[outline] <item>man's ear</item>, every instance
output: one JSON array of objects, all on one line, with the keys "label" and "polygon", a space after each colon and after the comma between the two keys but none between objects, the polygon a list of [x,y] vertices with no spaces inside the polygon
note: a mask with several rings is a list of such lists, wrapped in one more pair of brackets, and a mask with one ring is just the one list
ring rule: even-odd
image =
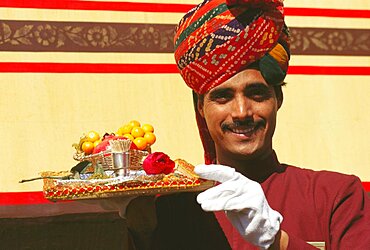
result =
[{"label": "man's ear", "polygon": [[204,95],[198,95],[197,102],[197,109],[200,115],[204,118],[203,105],[204,107]]},{"label": "man's ear", "polygon": [[196,92],[192,91],[193,98],[193,102],[194,108],[204,119],[203,104],[204,106],[204,95],[198,94]]},{"label": "man's ear", "polygon": [[275,92],[277,100],[278,108],[279,110],[281,106],[282,106],[284,97],[283,95],[282,86],[279,86],[275,88]]}]

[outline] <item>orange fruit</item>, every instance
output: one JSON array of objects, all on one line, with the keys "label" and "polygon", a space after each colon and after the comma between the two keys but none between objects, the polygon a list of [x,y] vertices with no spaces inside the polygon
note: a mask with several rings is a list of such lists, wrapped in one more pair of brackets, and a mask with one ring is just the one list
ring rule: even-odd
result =
[{"label": "orange fruit", "polygon": [[132,126],[133,127],[140,127],[141,125],[139,121],[135,120],[131,120],[128,124]]},{"label": "orange fruit", "polygon": [[145,133],[146,132],[154,132],[154,127],[152,125],[148,124],[144,124],[141,126]]},{"label": "orange fruit", "polygon": [[139,137],[143,137],[145,133],[143,129],[140,127],[134,127],[131,132],[131,135],[135,138]]},{"label": "orange fruit", "polygon": [[100,137],[99,133],[98,133],[95,131],[89,131],[87,134],[87,140],[91,142],[94,142],[100,139]]},{"label": "orange fruit", "polygon": [[94,143],[90,141],[87,141],[83,142],[82,146],[81,146],[84,153],[87,155],[92,153],[94,149]]},{"label": "orange fruit", "polygon": [[144,135],[144,139],[146,140],[149,145],[153,145],[154,144],[156,140],[156,135],[155,137],[154,133],[150,132],[146,132]]},{"label": "orange fruit", "polygon": [[125,137],[131,140],[132,141],[134,141],[134,137],[130,134],[124,134],[123,137]]},{"label": "orange fruit", "polygon": [[118,135],[122,136],[122,135],[126,134],[130,134],[133,127],[134,126],[129,125],[131,124],[127,124],[125,125],[124,125],[118,129],[117,134]]},{"label": "orange fruit", "polygon": [[142,137],[138,137],[133,140],[135,141],[133,141],[135,145],[136,145],[139,150],[142,150],[146,149],[147,145],[147,141]]}]

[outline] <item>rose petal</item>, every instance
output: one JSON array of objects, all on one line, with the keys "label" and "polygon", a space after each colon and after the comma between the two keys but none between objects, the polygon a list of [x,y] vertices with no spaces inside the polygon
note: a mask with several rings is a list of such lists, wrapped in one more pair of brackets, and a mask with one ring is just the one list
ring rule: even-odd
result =
[{"label": "rose petal", "polygon": [[160,173],[167,174],[173,172],[175,165],[174,161],[172,161],[168,155],[162,152],[154,152],[156,153],[149,154],[146,158],[143,163],[143,168],[147,175],[148,174],[162,174]]}]

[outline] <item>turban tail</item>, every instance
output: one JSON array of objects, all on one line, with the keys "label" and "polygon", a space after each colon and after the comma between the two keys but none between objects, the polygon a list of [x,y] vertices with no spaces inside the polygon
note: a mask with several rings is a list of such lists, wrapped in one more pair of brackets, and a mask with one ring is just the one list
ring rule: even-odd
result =
[{"label": "turban tail", "polygon": [[[284,20],[282,0],[206,0],[189,11],[181,20],[177,27],[174,39],[175,47],[175,59],[181,75],[185,82],[195,93],[203,94],[227,80],[239,72],[249,67],[252,63],[257,65],[267,83],[277,86],[283,82],[287,72],[290,54],[288,29],[285,25]],[[195,101],[196,117],[205,152],[206,163],[215,161],[214,144],[210,136],[205,122],[198,112]],[[194,102],[197,98],[194,93]]]}]

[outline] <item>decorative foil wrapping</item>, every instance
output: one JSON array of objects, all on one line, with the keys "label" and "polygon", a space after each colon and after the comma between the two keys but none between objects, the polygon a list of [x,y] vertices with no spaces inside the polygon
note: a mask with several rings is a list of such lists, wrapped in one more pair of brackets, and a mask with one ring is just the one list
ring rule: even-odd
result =
[{"label": "decorative foil wrapping", "polygon": [[[177,173],[172,173],[168,175],[161,174],[157,175],[146,175],[143,170],[135,171],[131,170],[129,176],[121,176],[104,179],[79,179],[61,180],[44,178],[44,197],[52,201],[66,200],[99,199],[113,197],[118,197],[134,195],[151,195],[180,192],[189,192],[202,191],[211,187],[215,184],[213,181],[187,177]],[[41,174],[44,177],[51,176],[55,176],[56,172],[45,172]]]}]

